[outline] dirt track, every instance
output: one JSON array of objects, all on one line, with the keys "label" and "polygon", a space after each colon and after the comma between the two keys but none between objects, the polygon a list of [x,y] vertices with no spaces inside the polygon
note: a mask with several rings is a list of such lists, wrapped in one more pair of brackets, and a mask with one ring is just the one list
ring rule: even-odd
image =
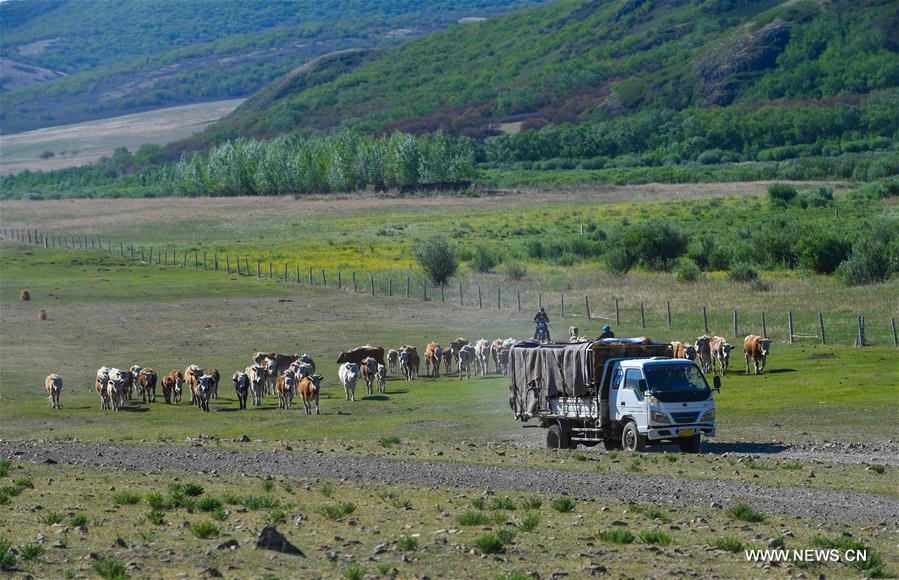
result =
[{"label": "dirt track", "polygon": [[463,487],[479,489],[541,491],[554,494],[567,493],[579,497],[606,497],[629,501],[728,506],[737,502],[746,502],[763,511],[794,516],[812,516],[832,520],[852,520],[868,524],[899,525],[899,500],[875,494],[831,492],[798,488],[774,487],[708,480],[592,472],[588,473],[541,469],[484,467],[452,463],[403,461],[368,458],[347,458],[285,451],[271,452],[222,451],[203,447],[158,447],[103,444],[63,443],[48,444],[1,442],[0,457],[41,462],[49,460],[90,468],[94,467],[148,471],[187,469],[200,472],[226,472],[313,477],[343,478],[392,484],[422,484],[443,487]]}]

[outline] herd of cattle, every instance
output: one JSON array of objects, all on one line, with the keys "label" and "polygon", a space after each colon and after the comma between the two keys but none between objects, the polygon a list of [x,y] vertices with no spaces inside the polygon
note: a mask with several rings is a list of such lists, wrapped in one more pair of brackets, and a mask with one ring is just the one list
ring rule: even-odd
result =
[{"label": "herd of cattle", "polygon": [[[209,400],[218,398],[220,374],[216,368],[204,369],[191,363],[184,371],[172,370],[160,379],[154,370],[136,365],[127,370],[102,366],[96,373],[95,390],[101,401],[101,409],[118,411],[132,397],[134,388],[144,404],[156,402],[156,383],[160,383],[165,404],[180,404],[185,384],[190,393],[190,403],[209,413]],[[302,399],[306,414],[320,414],[319,397],[322,376],[316,373],[316,364],[308,354],[287,355],[271,352],[256,352],[250,365],[233,373],[232,382],[241,409],[245,409],[251,394],[254,406],[262,405],[263,396],[278,396],[280,409],[289,409],[297,395]],[[415,346],[404,344],[398,348],[385,351],[383,347],[367,345],[343,352],[338,357],[338,376],[347,401],[354,401],[357,382],[362,379],[368,395],[372,395],[376,385],[378,392],[385,392],[388,372],[410,381],[419,377],[421,359]],[[454,364],[459,378],[471,378],[471,374],[486,376],[491,361],[497,374],[507,374],[510,349],[516,341],[512,338],[492,340],[480,339],[473,344],[461,337],[449,342],[447,348],[433,341],[425,345],[424,356],[427,376],[435,378],[451,373]],[[702,335],[694,343],[675,341],[671,342],[673,357],[697,360],[704,373],[727,373],[732,346],[722,337]],[[749,334],[743,341],[747,375],[752,361],[756,375],[765,369],[771,339]],[[46,376],[45,383],[50,405],[58,410],[62,379],[54,373]],[[570,327],[571,342],[581,341],[576,327]]]}]

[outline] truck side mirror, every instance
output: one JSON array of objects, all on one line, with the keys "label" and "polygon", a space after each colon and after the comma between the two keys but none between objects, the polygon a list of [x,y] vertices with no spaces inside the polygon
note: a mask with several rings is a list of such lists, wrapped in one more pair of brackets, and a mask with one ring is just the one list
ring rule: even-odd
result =
[{"label": "truck side mirror", "polygon": [[647,383],[646,379],[639,379],[638,382],[638,387],[641,393],[646,391],[648,387],[647,388]]},{"label": "truck side mirror", "polygon": [[721,384],[721,380],[719,376],[715,376],[713,377],[713,381],[714,389],[718,392],[720,392]]}]

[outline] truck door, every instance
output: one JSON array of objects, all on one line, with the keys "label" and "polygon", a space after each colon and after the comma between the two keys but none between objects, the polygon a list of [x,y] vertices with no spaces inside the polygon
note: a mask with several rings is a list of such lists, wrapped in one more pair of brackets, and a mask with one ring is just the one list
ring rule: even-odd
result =
[{"label": "truck door", "polygon": [[640,369],[627,369],[624,378],[622,386],[619,390],[618,397],[618,415],[619,419],[626,415],[631,416],[635,421],[638,427],[645,427],[647,424],[646,412],[644,406],[644,395],[640,390],[639,383],[643,376]]}]

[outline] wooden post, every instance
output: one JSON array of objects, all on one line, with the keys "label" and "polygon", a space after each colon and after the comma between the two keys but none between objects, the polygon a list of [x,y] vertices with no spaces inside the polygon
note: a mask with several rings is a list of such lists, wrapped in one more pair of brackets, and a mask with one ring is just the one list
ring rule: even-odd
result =
[{"label": "wooden post", "polygon": [[497,310],[501,309],[501,286],[497,286]]},{"label": "wooden post", "polygon": [[464,306],[464,300],[463,287],[461,281],[459,284],[459,294],[460,306]]},{"label": "wooden post", "polygon": [[891,318],[891,326],[894,348],[899,347],[899,338],[897,338],[897,326],[895,318]]},{"label": "wooden post", "polygon": [[762,336],[763,338],[767,338],[766,320],[766,316],[764,311],[762,311],[761,314],[762,332]]},{"label": "wooden post", "polygon": [[122,258],[124,258],[125,257],[124,252],[124,247],[123,243],[120,242],[120,250]]},{"label": "wooden post", "polygon": [[257,278],[261,278],[261,260],[259,259],[257,259]]},{"label": "wooden post", "polygon": [[145,250],[143,244],[140,248],[141,258],[141,262],[145,262]]},{"label": "wooden post", "polygon": [[440,287],[441,299],[441,303],[445,304],[445,284],[441,282]]},{"label": "wooden post", "polygon": [[134,260],[134,251],[133,242],[129,247],[129,260]]},{"label": "wooden post", "polygon": [[864,320],[863,316],[858,316],[857,319],[858,331],[856,341],[856,347],[861,347],[865,346],[864,325]]},{"label": "wooden post", "polygon": [[480,286],[477,286],[477,291],[478,307],[482,309],[482,303],[481,290]]},{"label": "wooden post", "polygon": [[296,282],[299,283],[301,282],[301,275],[299,263],[295,265]]},{"label": "wooden post", "polygon": [[355,271],[352,273],[353,287],[354,292],[358,292],[358,288],[357,279]]},{"label": "wooden post", "polygon": [[371,295],[375,297],[375,287],[373,275],[374,274],[370,274],[370,283]]},{"label": "wooden post", "polygon": [[[219,269],[219,263],[217,255],[217,251],[215,254],[214,252],[214,270],[217,272]],[[287,267],[285,263],[285,271]],[[286,279],[286,274],[285,277]]]},{"label": "wooden post", "polygon": [[542,297],[542,293],[538,293],[538,308],[542,308],[543,306]]},{"label": "wooden post", "polygon": [[268,278],[271,279],[273,278],[273,266],[271,258],[269,261],[268,268]]},{"label": "wooden post", "polygon": [[284,267],[283,282],[287,282],[289,277],[288,270],[288,266],[287,262],[285,262]]},{"label": "wooden post", "polygon": [[250,274],[249,262],[248,258],[246,258],[244,259],[245,267],[245,275],[249,276]]},{"label": "wooden post", "polygon": [[788,310],[788,341],[790,344],[794,343],[794,332],[793,319],[792,310]]},{"label": "wooden post", "polygon": [[227,254],[226,256],[226,266],[227,274],[230,275],[231,273],[230,262],[230,258]]},{"label": "wooden post", "polygon": [[645,328],[645,317],[644,304],[641,300],[640,304],[641,324],[641,328]]},{"label": "wooden post", "polygon": [[620,321],[620,314],[619,299],[615,297],[615,310],[616,326],[620,326],[621,322]]},{"label": "wooden post", "polygon": [[308,270],[308,282],[311,287],[313,284],[313,269],[311,265]]},{"label": "wooden post", "polygon": [[521,313],[521,297],[520,290],[516,290],[517,302],[517,311]]},{"label": "wooden post", "polygon": [[327,287],[327,283],[326,274],[324,269],[321,270],[322,285],[325,287]]},{"label": "wooden post", "polygon": [[823,313],[819,311],[819,324],[820,336],[822,344],[826,345],[825,325],[824,322]]},{"label": "wooden post", "polygon": [[423,293],[422,295],[425,302],[428,300],[427,291],[427,280],[424,280],[422,284],[423,288]]},{"label": "wooden post", "polygon": [[585,295],[585,305],[586,319],[588,322],[591,318],[591,315],[588,296]]},{"label": "wooden post", "polygon": [[408,274],[406,277],[406,290],[405,295],[406,299],[410,299],[411,282],[410,277]]},{"label": "wooden post", "polygon": [[707,309],[708,308],[704,305],[702,308],[703,316],[704,328],[704,332],[707,336],[709,332],[708,328]]},{"label": "wooden post", "polygon": [[565,313],[564,294],[565,293],[560,293],[560,318],[564,318]]},{"label": "wooden post", "polygon": [[736,338],[738,335],[738,313],[735,307],[732,314],[733,319],[732,322],[733,337]]},{"label": "wooden post", "polygon": [[672,331],[672,317],[671,310],[670,301],[666,301],[667,313],[667,317],[668,329]]},{"label": "wooden post", "polygon": [[342,275],[340,271],[338,269],[337,276],[337,285],[338,289],[342,289]]},{"label": "wooden post", "polygon": [[207,253],[208,252],[204,251],[203,256],[203,270],[206,271],[207,269]]},{"label": "wooden post", "polygon": [[392,278],[388,276],[388,296],[391,297],[393,296],[393,291]]}]

